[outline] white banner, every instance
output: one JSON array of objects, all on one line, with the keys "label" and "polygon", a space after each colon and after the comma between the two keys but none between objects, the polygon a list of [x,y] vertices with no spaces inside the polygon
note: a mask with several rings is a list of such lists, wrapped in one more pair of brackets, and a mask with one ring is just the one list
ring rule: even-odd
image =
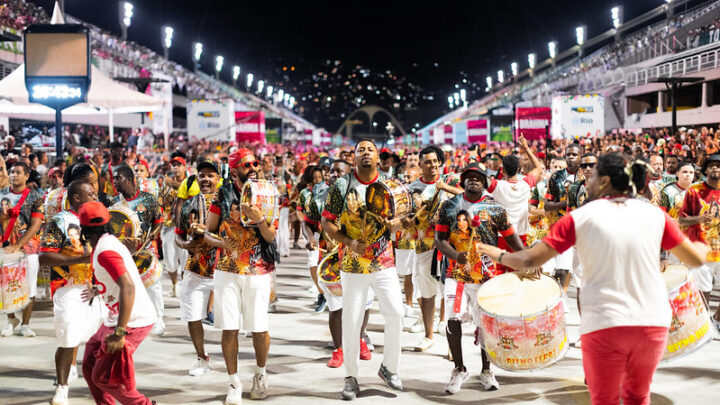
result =
[{"label": "white banner", "polygon": [[197,140],[206,138],[216,140],[235,141],[235,111],[233,99],[224,99],[222,100],[194,100],[188,103],[187,108],[187,122],[188,136],[190,140]]},{"label": "white banner", "polygon": [[551,134],[554,139],[565,138],[593,137],[603,135],[605,130],[604,119],[604,100],[601,95],[594,94],[590,95],[562,95],[553,97],[552,104],[552,113]]},{"label": "white banner", "polygon": [[172,131],[173,125],[173,119],[172,114],[173,106],[172,77],[161,72],[153,72],[152,77],[157,79],[166,80],[166,82],[152,82],[150,85],[150,95],[163,100],[163,108],[152,113],[152,129],[155,134],[165,134],[169,135]]}]

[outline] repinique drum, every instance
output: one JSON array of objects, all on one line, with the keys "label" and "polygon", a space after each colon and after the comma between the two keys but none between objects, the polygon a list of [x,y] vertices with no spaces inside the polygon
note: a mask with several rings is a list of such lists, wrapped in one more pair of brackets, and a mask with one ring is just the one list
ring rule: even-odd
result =
[{"label": "repinique drum", "polygon": [[153,253],[146,249],[138,252],[134,255],[134,260],[140,274],[141,279],[145,287],[147,288],[155,284],[160,278],[162,274],[162,266],[159,260]]},{"label": "repinique drum", "polygon": [[[260,209],[269,223],[273,222],[279,218],[279,209],[280,195],[274,183],[266,180],[248,180],[243,184],[241,195],[241,203],[248,203]],[[253,227],[257,226],[246,216],[242,214],[241,221],[244,226]]]},{"label": "repinique drum", "polygon": [[119,239],[139,237],[142,233],[140,220],[136,213],[128,206],[119,204],[109,208],[110,218],[110,224],[114,235]]},{"label": "repinique drum", "polygon": [[67,190],[64,188],[57,188],[59,189],[52,190],[48,192],[45,199],[44,206],[45,211],[44,214],[46,218],[52,218],[56,213],[60,212],[69,207],[67,205]]},{"label": "repinique drum", "polygon": [[690,354],[712,340],[710,315],[699,292],[692,284],[692,276],[686,266],[678,264],[667,265],[662,274],[666,284],[672,313],[672,318],[666,349],[662,359],[664,361]]},{"label": "repinique drum", "polygon": [[342,287],[340,277],[340,266],[339,251],[334,251],[327,254],[319,264],[317,269],[318,281],[326,285],[327,288],[330,293],[336,296],[342,296]]},{"label": "repinique drum", "polygon": [[410,213],[412,206],[412,201],[406,185],[398,179],[389,179],[371,184],[367,187],[365,199],[368,210],[374,214],[386,219],[404,218]]},{"label": "repinique drum", "polygon": [[492,363],[502,369],[510,371],[524,371],[538,369],[552,364],[563,358],[568,348],[564,309],[560,288],[553,278],[544,275],[538,280],[522,280],[511,272],[493,278],[483,284],[478,290],[477,301],[482,312],[481,328],[484,347]]},{"label": "repinique drum", "polygon": [[27,274],[27,262],[26,255],[21,252],[6,254],[0,250],[0,314],[16,312],[25,308],[30,302],[29,294],[30,290]]}]

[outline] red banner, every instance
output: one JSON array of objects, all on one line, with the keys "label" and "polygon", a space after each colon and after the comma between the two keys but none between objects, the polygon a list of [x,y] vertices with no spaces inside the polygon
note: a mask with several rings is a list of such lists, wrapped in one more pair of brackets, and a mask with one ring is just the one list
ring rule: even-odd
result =
[{"label": "red banner", "polygon": [[452,125],[445,125],[444,128],[444,143],[447,144],[453,144],[454,142],[453,129]]},{"label": "red banner", "polygon": [[515,133],[515,139],[522,133],[527,140],[533,140],[544,139],[546,136],[546,126],[549,129],[551,121],[552,111],[550,107],[531,107],[529,108],[516,108],[516,115],[517,127]]},{"label": "red banner", "polygon": [[235,111],[236,135],[236,141],[238,144],[243,143],[257,143],[264,144],[266,143],[265,134],[265,116],[263,111]]},{"label": "red banner", "polygon": [[467,121],[467,134],[468,144],[487,143],[488,141],[488,121],[484,119],[482,120],[471,120]]},{"label": "red banner", "polygon": [[304,135],[303,140],[304,138],[304,144],[308,145],[312,145],[313,135],[313,130],[311,129],[305,129],[304,131]]}]

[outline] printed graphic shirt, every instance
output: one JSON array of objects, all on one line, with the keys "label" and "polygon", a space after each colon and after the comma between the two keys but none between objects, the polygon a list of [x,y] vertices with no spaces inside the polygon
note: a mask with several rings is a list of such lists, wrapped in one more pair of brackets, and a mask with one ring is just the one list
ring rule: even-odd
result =
[{"label": "printed graphic shirt", "polygon": [[[29,227],[31,223],[31,219],[37,217],[44,221],[44,214],[43,210],[44,196],[41,192],[27,188],[22,193],[14,193],[10,187],[0,190],[0,224],[3,237],[3,240],[7,239],[10,244],[15,244]],[[36,235],[22,248],[26,254],[37,254],[40,242],[39,237]],[[21,207],[17,205],[27,191],[27,195]],[[16,218],[12,229],[8,229],[12,218]]]},{"label": "printed graphic shirt", "polygon": [[357,176],[357,172],[353,172],[340,178],[330,188],[322,215],[330,221],[337,221],[341,231],[351,239],[364,241],[368,246],[363,254],[359,255],[345,246],[341,246],[341,269],[345,272],[360,274],[368,274],[394,267],[395,263],[390,231],[366,213],[365,201],[366,189],[370,184],[383,180],[380,174],[370,182],[364,183]]},{"label": "printed graphic shirt", "polygon": [[[463,193],[444,202],[441,206],[436,231],[449,233],[449,240],[457,252],[467,252],[468,262],[464,267],[452,261],[447,271],[447,276],[466,283],[481,283],[497,275],[502,274],[496,267],[494,262],[487,256],[479,253],[476,244],[479,242],[497,247],[499,234],[507,238],[515,232],[508,218],[507,211],[491,196],[485,193],[478,201],[468,201]],[[472,227],[473,219],[480,224],[476,227]]]},{"label": "printed graphic shirt", "polygon": [[[191,225],[194,223],[204,224],[211,204],[214,198],[214,194],[198,194],[183,203],[181,210],[181,218],[175,230],[176,234],[186,238],[190,233],[193,237],[202,238],[202,236],[193,236],[191,230]],[[189,256],[186,264],[185,269],[200,276],[208,278],[212,278],[219,254],[218,250],[219,249],[209,246],[201,252],[189,252]]]},{"label": "printed graphic shirt", "polygon": [[159,200],[151,194],[141,191],[138,189],[135,197],[131,199],[126,199],[120,194],[113,200],[114,204],[122,204],[126,203],[138,216],[140,220],[143,233],[146,234],[151,230],[154,225],[162,222],[162,214]]},{"label": "printed graphic shirt", "polygon": [[[570,185],[576,181],[576,173],[569,173],[567,169],[562,169],[552,174],[549,180],[545,197],[546,201],[559,202],[568,202],[568,192]],[[567,210],[564,208],[554,212],[550,212],[546,213],[550,226],[556,222],[567,213]]]},{"label": "printed graphic shirt", "polygon": [[704,182],[691,185],[686,192],[682,207],[680,211],[680,216],[698,216],[706,214],[712,215],[714,219],[707,226],[701,223],[693,225],[687,228],[685,232],[690,240],[695,241],[700,241],[706,244],[710,247],[710,251],[707,256],[707,261],[716,262],[720,261],[720,190],[713,189]]},{"label": "printed graphic shirt", "polygon": [[[529,216],[530,229],[526,241],[527,245],[531,246],[535,241],[540,240],[547,234],[549,227],[548,218],[544,215],[537,216]],[[546,193],[547,185],[547,180],[540,180],[532,190],[529,203],[540,209],[544,208],[544,201],[543,199]]]},{"label": "printed graphic shirt", "polygon": [[52,190],[48,191],[45,197],[44,208],[44,215],[48,218],[52,218],[56,214],[64,210],[70,209],[67,200],[67,189],[62,187]]},{"label": "printed graphic shirt", "polygon": [[670,217],[674,219],[678,219],[683,206],[686,190],[680,187],[678,183],[672,183],[665,186],[662,190],[660,196],[660,207],[663,211],[667,212]]},{"label": "printed graphic shirt", "polygon": [[441,175],[438,179],[432,182],[426,182],[419,178],[407,187],[411,195],[417,213],[416,217],[415,236],[415,249],[418,254],[434,249],[434,229],[437,222],[437,213],[441,204],[453,195],[442,190],[436,194],[437,189],[436,185],[439,180],[449,184],[454,182],[456,176],[446,175]]},{"label": "printed graphic shirt", "polygon": [[570,185],[568,189],[568,212],[576,209],[583,205],[587,198],[587,189],[585,183],[585,179],[574,182]]},{"label": "printed graphic shirt", "polygon": [[[81,231],[80,223],[76,213],[72,211],[62,211],[54,215],[46,225],[41,240],[40,252],[51,252],[60,253],[66,256],[77,257],[85,254],[86,248],[82,243],[80,239]],[[67,266],[51,266],[50,281],[51,293],[53,294],[59,288],[65,285],[83,285],[92,281],[92,271],[90,263]]]},{"label": "printed graphic shirt", "polygon": [[138,188],[139,190],[150,194],[157,198],[160,192],[160,188],[156,179],[152,178],[147,178],[142,180],[138,180]]},{"label": "printed graphic shirt", "polygon": [[[217,214],[220,218],[219,236],[226,241],[230,249],[220,249],[218,261],[215,271],[224,271],[244,275],[261,275],[269,273],[275,270],[275,263],[274,258],[267,256],[268,246],[276,242],[267,243],[260,234],[258,228],[248,227],[243,226],[241,221],[240,200],[241,192],[234,183],[229,182],[217,192],[209,209],[210,212]],[[279,221],[275,220],[272,225],[278,227]],[[267,254],[262,254],[264,249]]]}]

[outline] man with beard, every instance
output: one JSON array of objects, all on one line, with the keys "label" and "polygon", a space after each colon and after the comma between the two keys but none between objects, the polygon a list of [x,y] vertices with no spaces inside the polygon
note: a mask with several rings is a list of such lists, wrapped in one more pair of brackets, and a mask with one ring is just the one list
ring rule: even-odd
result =
[{"label": "man with beard", "polygon": [[649,164],[652,169],[652,173],[649,173],[651,182],[656,182],[664,186],[662,183],[662,177],[664,170],[664,163],[663,159],[661,155],[655,153],[655,154],[650,155]]},{"label": "man with beard", "polygon": [[[270,336],[268,332],[268,307],[271,290],[271,279],[275,266],[274,253],[276,249],[275,238],[278,221],[270,223],[261,210],[254,206],[240,201],[242,185],[248,180],[257,180],[259,163],[251,151],[240,147],[229,156],[230,173],[233,181],[226,184],[218,191],[210,207],[206,223],[205,239],[210,245],[221,249],[214,275],[214,289],[215,327],[222,329],[222,348],[230,384],[225,402],[229,404],[240,404],[242,400],[242,387],[237,371],[238,341],[238,331],[242,328],[251,332],[257,365],[250,394],[250,399],[262,399],[268,397],[268,382],[265,368],[270,344]],[[241,215],[247,216],[257,227],[244,227],[241,222]]]},{"label": "man with beard", "polygon": [[675,155],[669,154],[665,159],[665,165],[666,171],[662,175],[662,181],[663,185],[670,184],[677,181],[677,172],[680,161],[679,157]]},{"label": "man with beard", "polygon": [[580,170],[578,173],[577,180],[571,184],[568,190],[568,212],[578,208],[584,203],[587,198],[586,181],[597,163],[597,156],[591,153],[585,153],[580,159]]},{"label": "man with beard", "polygon": [[431,348],[434,344],[434,327],[435,298],[440,289],[442,284],[436,276],[431,273],[435,256],[434,229],[435,225],[432,217],[431,206],[436,200],[439,204],[450,196],[458,194],[463,190],[448,185],[449,176],[440,174],[440,169],[445,162],[442,150],[436,146],[430,145],[421,150],[419,155],[422,174],[418,179],[408,186],[408,191],[412,194],[419,194],[421,206],[415,208],[423,213],[415,216],[415,221],[407,220],[403,222],[403,228],[416,228],[418,232],[415,247],[416,254],[413,275],[413,283],[420,297],[421,318],[425,329],[425,335],[415,348],[416,351],[423,352]]},{"label": "man with beard", "polygon": [[114,197],[118,194],[114,187],[114,180],[115,172],[123,163],[124,157],[124,147],[122,143],[118,142],[115,142],[110,145],[110,161],[102,168],[101,175],[104,179],[103,183],[104,189],[100,191]]},{"label": "man with beard", "polygon": [[54,326],[58,344],[55,356],[57,383],[57,389],[52,401],[52,405],[63,405],[68,403],[68,384],[79,377],[75,361],[79,344],[87,341],[97,329],[101,320],[100,300],[95,301],[90,306],[82,300],[82,293],[88,283],[92,283],[92,270],[90,266],[90,250],[80,242],[80,223],[77,214],[83,203],[97,200],[97,194],[93,185],[83,180],[75,180],[68,186],[67,197],[69,208],[54,215],[46,225],[41,241],[39,263],[44,266],[50,266],[50,285],[53,303]]},{"label": "man with beard", "polygon": [[[582,151],[582,147],[578,144],[570,144],[565,151],[565,159],[567,163],[566,169],[556,172],[549,178],[547,190],[545,208],[545,212],[548,213],[549,225],[550,227],[568,212],[568,190],[570,185],[576,181],[576,177],[580,164],[580,158]],[[568,249],[561,254],[555,257],[554,266],[556,276],[559,280],[562,286],[563,294],[567,292],[569,285],[573,262],[572,250]]]},{"label": "man with beard", "polygon": [[[215,264],[216,248],[208,245],[203,236],[205,231],[204,219],[209,215],[209,207],[214,198],[219,180],[219,171],[216,164],[211,161],[199,162],[197,167],[198,171],[197,179],[200,192],[184,202],[181,208],[181,214],[175,230],[175,242],[179,248],[189,252],[189,257],[185,265],[185,273],[182,280],[181,299],[181,321],[188,323],[188,330],[197,355],[197,361],[188,372],[192,376],[201,376],[211,369],[209,356],[205,352],[202,320],[206,318],[208,304],[213,288],[213,275]],[[193,216],[197,222],[192,221]]]},{"label": "man with beard", "polygon": [[163,254],[163,264],[170,277],[172,285],[170,294],[171,298],[177,296],[178,272],[184,266],[188,256],[187,251],[180,249],[174,242],[175,218],[179,218],[179,211],[184,201],[200,192],[195,177],[192,184],[188,184],[186,160],[182,154],[176,151],[170,161],[171,169],[171,176],[165,176],[161,203],[164,209],[163,214],[163,227],[161,231],[161,235]]},{"label": "man with beard", "polygon": [[[131,249],[131,253],[135,254],[137,250],[146,250],[154,256],[151,263],[157,262],[157,248],[155,239],[162,226],[162,213],[158,199],[151,194],[139,190],[136,185],[133,169],[126,165],[122,165],[115,169],[114,182],[115,188],[118,192],[118,196],[114,199],[114,205],[126,205],[137,214],[140,222],[142,234],[142,244],[137,246],[137,249]],[[164,303],[161,283],[159,279],[151,285],[145,287],[154,305],[157,320],[152,330],[152,334],[160,336],[165,333],[165,325],[163,320],[164,312]],[[153,271],[154,266],[149,263],[150,268],[138,268],[142,277],[148,271]]]},{"label": "man with beard", "polygon": [[[507,240],[507,245],[515,251],[524,249],[522,242],[514,230],[509,220],[507,211],[491,196],[487,194],[485,188],[490,176],[488,170],[482,165],[475,163],[465,168],[461,176],[464,192],[445,201],[440,208],[439,221],[436,227],[435,242],[441,252],[452,261],[445,282],[445,305],[448,321],[446,335],[455,366],[451,374],[450,382],[446,385],[446,392],[453,394],[459,390],[463,382],[469,378],[469,374],[464,364],[461,341],[462,335],[462,327],[461,320],[465,314],[470,314],[476,327],[480,327],[481,317],[476,298],[480,285],[489,279],[504,272],[496,267],[495,263],[479,253],[475,247],[478,242],[498,246],[498,234]],[[483,349],[481,353],[482,359],[482,369],[480,381],[485,390],[497,390],[499,385],[491,370],[488,355]]]},{"label": "man with beard", "polygon": [[373,140],[361,140],[355,147],[355,160],[357,169],[336,181],[329,191],[322,216],[321,226],[331,238],[339,242],[342,250],[341,279],[343,293],[342,342],[346,375],[342,397],[346,400],[354,400],[360,389],[357,381],[359,351],[359,338],[369,289],[378,297],[381,311],[385,318],[385,355],[378,374],[392,389],[402,390],[402,383],[398,375],[403,308],[390,234],[399,228],[399,220],[388,221],[367,213],[365,198],[367,186],[381,180],[378,168],[378,152]]},{"label": "man with beard", "polygon": [[[679,218],[679,225],[688,228],[684,231],[690,240],[702,242],[711,248],[706,257],[707,263],[692,270],[695,282],[699,290],[703,292],[707,301],[712,290],[714,281],[715,285],[720,284],[720,217],[718,207],[720,203],[720,154],[713,154],[707,157],[703,165],[703,174],[707,177],[704,182],[691,185],[687,188]],[[715,327],[720,333],[720,305],[711,318]]]},{"label": "man with beard", "polygon": [[[27,264],[27,279],[29,286],[28,305],[22,310],[22,323],[16,333],[26,337],[33,337],[37,334],[28,326],[32,313],[37,287],[37,278],[39,270],[38,251],[40,243],[38,235],[44,221],[43,206],[43,194],[26,186],[31,172],[29,168],[24,162],[16,162],[10,168],[9,177],[10,187],[0,190],[0,200],[7,200],[9,211],[6,218],[2,218],[2,223],[7,224],[3,230],[2,241],[4,255],[11,254],[22,250],[26,254]],[[0,331],[0,336],[10,336],[20,322],[13,313],[9,313],[7,326]]]},{"label": "man with beard", "polygon": [[660,207],[664,211],[673,219],[678,220],[683,206],[684,197],[689,186],[693,183],[695,171],[694,164],[691,162],[685,161],[680,164],[677,173],[678,181],[667,185],[661,190]]}]

